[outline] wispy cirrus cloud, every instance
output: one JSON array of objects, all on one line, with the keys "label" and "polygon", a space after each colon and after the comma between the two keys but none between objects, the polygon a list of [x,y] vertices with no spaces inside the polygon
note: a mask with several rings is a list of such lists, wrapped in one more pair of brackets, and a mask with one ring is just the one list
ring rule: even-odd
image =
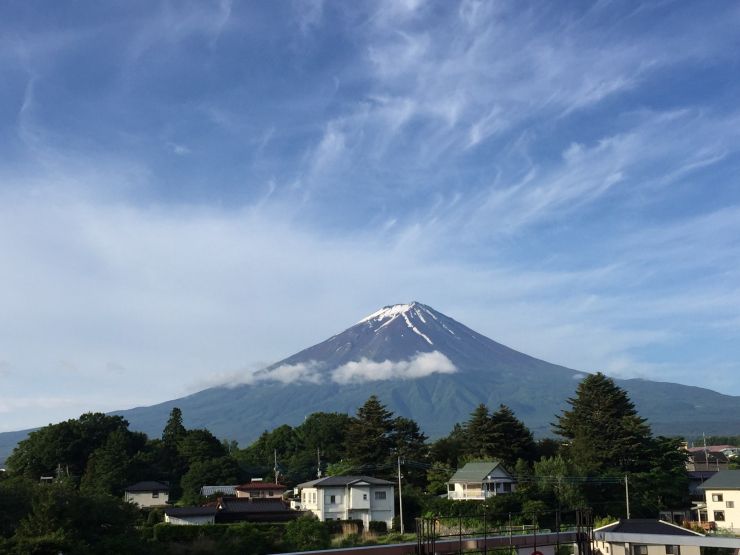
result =
[{"label": "wispy cirrus cloud", "polygon": [[[563,7],[535,1],[517,4],[465,1],[455,5],[389,1],[341,3],[156,3],[82,14],[70,10],[70,25],[5,5],[0,23],[0,66],[9,85],[2,88],[0,203],[1,304],[7,317],[0,324],[0,355],[14,370],[2,377],[5,396],[24,400],[37,383],[49,384],[39,397],[74,397],[73,388],[89,387],[90,397],[130,388],[129,403],[138,404],[136,384],[146,380],[161,401],[189,391],[185,384],[250,368],[232,379],[315,380],[318,369],[305,366],[256,371],[332,334],[388,302],[420,299],[514,348],[575,368],[707,384],[737,384],[738,244],[738,84],[729,72],[737,50],[738,7],[703,8],[681,3],[634,7],[612,2]],[[358,364],[346,376],[412,372],[407,368]],[[18,408],[2,420],[21,422],[28,412]]]}]

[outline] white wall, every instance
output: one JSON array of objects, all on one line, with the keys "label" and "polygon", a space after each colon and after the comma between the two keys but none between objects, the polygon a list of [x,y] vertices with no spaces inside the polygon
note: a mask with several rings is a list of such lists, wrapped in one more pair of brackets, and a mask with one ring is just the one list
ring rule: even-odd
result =
[{"label": "white wall", "polygon": [[[644,544],[632,544],[620,542],[608,542],[596,541],[594,546],[604,555],[635,555],[635,546]],[[647,544],[648,555],[667,555],[666,550],[666,545],[656,544]],[[679,546],[680,555],[700,555],[700,546]],[[673,555],[679,555],[677,552]]]},{"label": "white wall", "polygon": [[157,498],[153,492],[125,492],[125,501],[132,502],[141,507],[154,507],[167,505],[168,500],[168,492],[159,492]]},{"label": "white wall", "polygon": [[[707,517],[710,522],[715,522],[717,528],[740,532],[740,490],[706,490],[705,494],[705,498],[707,506]],[[724,521],[719,521],[715,519],[715,511],[724,511]],[[722,495],[722,501],[715,501],[713,495]],[[728,505],[734,505],[734,507],[728,507]]]},{"label": "white wall", "polygon": [[[384,521],[390,529],[395,514],[394,503],[394,488],[390,486],[359,486],[348,488],[344,487],[304,488],[301,492],[301,504],[303,509],[313,512],[320,520],[336,520],[355,519],[362,520],[367,530],[370,521]],[[375,499],[375,491],[385,492],[385,499]],[[334,495],[334,503],[330,502]]]}]

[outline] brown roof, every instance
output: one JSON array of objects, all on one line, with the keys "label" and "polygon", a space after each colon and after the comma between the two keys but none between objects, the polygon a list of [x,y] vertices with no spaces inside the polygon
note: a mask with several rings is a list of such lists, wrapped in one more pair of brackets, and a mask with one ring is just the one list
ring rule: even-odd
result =
[{"label": "brown roof", "polygon": [[281,491],[287,488],[285,485],[275,483],[257,482],[252,482],[243,484],[236,487],[235,489],[239,491],[260,490],[276,490]]}]

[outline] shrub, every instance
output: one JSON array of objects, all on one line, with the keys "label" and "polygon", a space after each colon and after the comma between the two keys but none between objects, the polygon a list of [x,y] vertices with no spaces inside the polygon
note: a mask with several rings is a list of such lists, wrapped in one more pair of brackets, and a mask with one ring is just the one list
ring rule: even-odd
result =
[{"label": "shrub", "polygon": [[300,551],[325,549],[330,546],[330,536],[329,531],[326,525],[318,520],[312,515],[307,515],[290,522],[286,526],[285,541],[293,548]]},{"label": "shrub", "polygon": [[387,523],[384,521],[370,521],[368,528],[370,532],[377,534],[386,534],[388,531]]}]

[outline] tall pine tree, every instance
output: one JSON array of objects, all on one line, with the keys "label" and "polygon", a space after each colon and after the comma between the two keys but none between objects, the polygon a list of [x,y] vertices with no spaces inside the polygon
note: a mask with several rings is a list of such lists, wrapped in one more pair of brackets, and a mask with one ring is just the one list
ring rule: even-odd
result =
[{"label": "tall pine tree", "polygon": [[507,406],[502,404],[497,411],[492,414],[490,418],[491,425],[492,443],[491,455],[503,463],[506,468],[512,469],[521,458],[530,464],[536,458],[536,445],[531,432],[521,421],[517,419],[512,410]]},{"label": "tall pine tree", "polygon": [[652,438],[650,429],[645,420],[638,415],[626,392],[617,386],[613,380],[600,373],[587,376],[579,385],[575,396],[567,401],[571,408],[562,412],[554,426],[554,431],[569,441],[567,452],[570,458],[580,472],[593,474],[609,472],[639,472],[649,466]]},{"label": "tall pine tree", "polygon": [[382,404],[375,395],[372,395],[359,410],[348,426],[346,436],[346,454],[355,465],[368,467],[385,464],[389,457],[391,448],[393,444],[391,434],[393,430],[393,413]]},{"label": "tall pine tree", "polygon": [[471,414],[469,419],[464,425],[464,431],[466,443],[466,455],[473,458],[486,458],[491,456],[493,449],[494,439],[491,419],[489,410],[486,405],[481,403],[474,410]]}]

